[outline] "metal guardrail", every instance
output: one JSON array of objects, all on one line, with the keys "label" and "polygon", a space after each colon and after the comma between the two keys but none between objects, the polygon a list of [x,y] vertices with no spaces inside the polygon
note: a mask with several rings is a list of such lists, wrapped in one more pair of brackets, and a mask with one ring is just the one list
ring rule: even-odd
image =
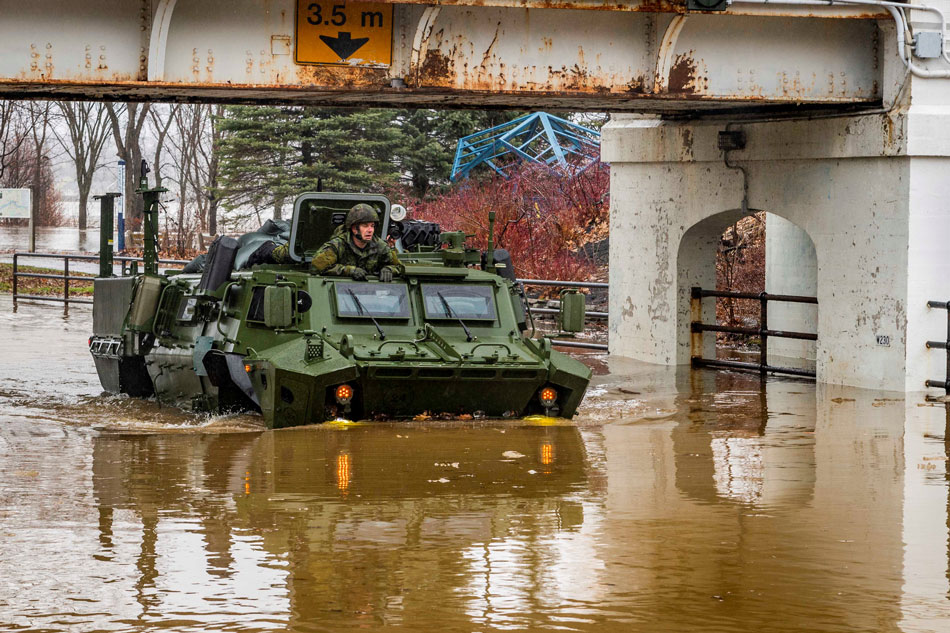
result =
[{"label": "metal guardrail", "polygon": [[[93,304],[92,300],[88,299],[70,298],[70,281],[91,281],[95,276],[80,276],[70,275],[69,266],[69,261],[99,261],[99,255],[84,255],[45,253],[30,253],[14,252],[12,268],[12,287],[13,309],[17,310],[18,300],[44,301],[64,303],[64,312],[68,312],[68,304]],[[18,293],[18,282],[19,278],[31,278],[54,279],[63,280],[63,297],[55,296],[24,294]],[[21,259],[54,259],[63,260],[63,274],[22,272],[18,270]],[[144,262],[143,258],[119,256],[114,258],[114,261],[123,263],[138,262]],[[184,265],[190,262],[183,260],[159,260],[159,264],[172,265]]]},{"label": "metal guardrail", "polygon": [[609,289],[609,283],[603,282],[584,282],[570,281],[550,280],[528,279],[516,279],[516,281],[525,285],[549,286],[560,287],[589,288],[594,288]]},{"label": "metal guardrail", "polygon": [[[556,287],[602,289],[609,289],[609,283],[603,282],[588,282],[530,279],[515,279],[524,285]],[[552,339],[552,344],[563,347],[590,349],[608,351],[608,345],[600,343],[592,343],[581,341],[571,341],[560,339]],[[559,310],[551,308],[533,308],[529,306],[528,311],[533,314],[554,315],[558,314]],[[598,311],[585,311],[585,319],[607,319],[609,313]]]},{"label": "metal guardrail", "polygon": [[[768,302],[775,301],[818,305],[817,297],[771,294],[764,292],[758,294],[708,290],[693,286],[691,290],[691,362],[694,367],[703,367],[754,370],[764,375],[768,373],[778,373],[815,378],[817,373],[813,370],[768,365],[768,338],[773,337],[817,341],[817,334],[768,329]],[[706,297],[725,298],[733,298],[760,301],[760,323],[758,328],[747,328],[715,325],[702,323],[702,311],[701,300]],[[760,358],[758,363],[703,358],[703,333],[708,331],[756,335],[760,336]]]},{"label": "metal guardrail", "polygon": [[929,301],[927,303],[928,308],[934,308],[946,310],[948,315],[947,336],[946,341],[927,341],[925,346],[929,349],[942,349],[946,350],[946,371],[944,380],[926,380],[925,384],[928,387],[945,389],[944,390],[950,393],[950,301],[945,302]]},{"label": "metal guardrail", "polygon": [[[74,276],[69,274],[69,261],[99,261],[100,257],[96,255],[79,255],[44,253],[13,253],[13,273],[12,286],[14,311],[19,300],[32,300],[64,303],[64,311],[68,311],[68,304],[93,304],[92,300],[86,299],[70,298],[69,281],[89,281],[95,277],[83,276]],[[35,278],[58,279],[63,281],[63,297],[23,294],[18,293],[18,278]],[[64,263],[63,275],[55,274],[18,272],[20,258],[61,259]],[[516,279],[524,285],[581,288],[608,288],[610,284],[603,282],[587,282],[529,279]],[[606,351],[609,347],[605,344],[553,339],[552,343],[558,346]],[[608,319],[608,312],[592,311],[585,311],[585,319]],[[537,314],[558,314],[558,310],[550,308],[529,308],[529,312]],[[132,262],[144,262],[143,258],[118,256],[113,258],[115,262],[125,263]],[[157,260],[160,265],[185,265],[190,262],[186,260]]]}]

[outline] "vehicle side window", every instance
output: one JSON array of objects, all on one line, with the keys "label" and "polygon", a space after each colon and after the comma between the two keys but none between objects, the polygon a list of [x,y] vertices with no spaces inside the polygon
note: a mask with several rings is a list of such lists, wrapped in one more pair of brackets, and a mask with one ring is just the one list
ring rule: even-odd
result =
[{"label": "vehicle side window", "polygon": [[252,289],[252,295],[246,319],[249,322],[264,323],[264,293],[266,286],[257,286]]}]

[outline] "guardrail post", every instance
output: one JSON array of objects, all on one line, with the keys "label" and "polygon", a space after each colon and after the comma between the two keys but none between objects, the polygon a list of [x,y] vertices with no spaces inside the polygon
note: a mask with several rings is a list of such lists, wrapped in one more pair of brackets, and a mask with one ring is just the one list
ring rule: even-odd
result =
[{"label": "guardrail post", "polygon": [[122,194],[116,193],[107,193],[100,196],[95,196],[96,199],[100,200],[100,269],[99,276],[104,278],[114,276],[113,263],[113,232],[114,200]]},{"label": "guardrail post", "polygon": [[64,255],[64,314],[68,315],[69,295],[69,257]]},{"label": "guardrail post", "polygon": [[13,256],[12,273],[12,287],[13,307],[13,311],[16,312],[17,308],[17,298],[18,294],[17,283],[18,277],[17,273],[18,267],[18,254],[14,252]]},{"label": "guardrail post", "polygon": [[690,326],[691,330],[691,363],[695,365],[696,359],[702,358],[703,354],[703,330],[698,325],[702,323],[702,296],[700,287],[692,287],[690,297],[691,322]]},{"label": "guardrail post", "polygon": [[759,294],[760,308],[760,366],[760,374],[764,377],[767,373],[766,369],[768,365],[768,294],[764,291]]},{"label": "guardrail post", "polygon": [[947,338],[945,352],[946,350],[946,370],[944,387],[945,391],[950,392],[950,300],[947,301],[947,317],[948,321],[947,332]]},{"label": "guardrail post", "polygon": [[925,386],[931,388],[941,388],[950,394],[950,299],[946,302],[930,301],[927,302],[927,308],[934,308],[946,310],[948,322],[946,341],[927,341],[925,346],[929,349],[944,349],[946,354],[946,373],[943,381],[939,380],[929,379],[925,381]]}]

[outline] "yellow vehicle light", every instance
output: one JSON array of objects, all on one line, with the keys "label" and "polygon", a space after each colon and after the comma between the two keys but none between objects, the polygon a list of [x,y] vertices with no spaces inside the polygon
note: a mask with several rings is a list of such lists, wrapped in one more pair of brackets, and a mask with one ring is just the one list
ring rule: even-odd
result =
[{"label": "yellow vehicle light", "polygon": [[339,404],[346,404],[350,402],[353,396],[354,392],[353,388],[346,384],[344,384],[337,387],[335,393],[335,398]]}]

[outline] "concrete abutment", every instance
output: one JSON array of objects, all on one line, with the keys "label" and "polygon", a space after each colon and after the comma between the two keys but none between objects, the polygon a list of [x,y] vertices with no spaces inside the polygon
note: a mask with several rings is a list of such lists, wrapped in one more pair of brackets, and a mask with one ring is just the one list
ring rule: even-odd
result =
[{"label": "concrete abutment", "polygon": [[[942,351],[925,349],[925,341],[945,336],[946,313],[926,308],[926,300],[950,297],[950,264],[946,247],[950,231],[950,109],[910,109],[903,113],[731,124],[746,133],[747,147],[730,152],[730,162],[748,173],[748,207],[775,215],[771,225],[769,292],[818,295],[819,307],[797,306],[790,312],[776,306],[774,327],[818,332],[819,342],[813,347],[777,344],[774,354],[815,358],[819,382],[898,391],[922,391],[926,378],[943,378],[945,359]],[[620,115],[604,128],[602,159],[611,164],[611,242],[611,277],[609,346],[612,354],[665,365],[688,363],[690,352],[690,286],[715,287],[715,254],[719,238],[725,228],[742,215],[743,175],[726,165],[717,146],[717,133],[726,128],[726,121],[677,122]],[[713,299],[704,300],[704,321],[714,322]]]}]

